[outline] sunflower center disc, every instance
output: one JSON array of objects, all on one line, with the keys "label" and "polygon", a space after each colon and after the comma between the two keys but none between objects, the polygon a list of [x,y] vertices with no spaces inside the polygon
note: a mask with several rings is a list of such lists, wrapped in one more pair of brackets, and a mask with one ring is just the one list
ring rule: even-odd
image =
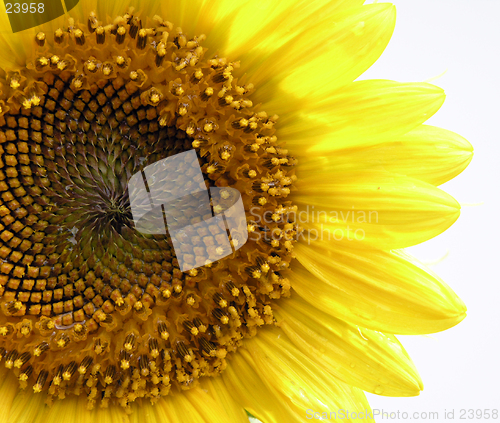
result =
[{"label": "sunflower center disc", "polygon": [[[52,34],[37,33],[34,42],[35,58],[24,67],[1,72],[0,123],[0,359],[18,376],[22,388],[48,392],[50,398],[62,398],[67,394],[86,394],[90,406],[116,401],[125,407],[138,398],[156,399],[169,393],[171,387],[188,389],[202,376],[218,375],[224,368],[227,353],[236,350],[244,337],[253,336],[259,326],[273,323],[272,301],[289,294],[289,283],[282,273],[289,267],[297,226],[284,217],[296,209],[286,198],[294,181],[293,160],[274,135],[275,118],[255,109],[248,98],[252,85],[239,85],[231,73],[239,65],[218,57],[203,61],[203,36],[190,38],[158,16],[144,23],[130,12],[104,25],[92,13],[86,27],[70,22],[68,29],[58,29]],[[168,235],[144,235],[134,227],[127,185],[131,176],[157,161],[195,148],[207,187],[234,187],[241,193],[250,233],[249,241],[224,259],[182,273]],[[215,246],[219,241],[209,232],[197,234],[204,246]]]}]

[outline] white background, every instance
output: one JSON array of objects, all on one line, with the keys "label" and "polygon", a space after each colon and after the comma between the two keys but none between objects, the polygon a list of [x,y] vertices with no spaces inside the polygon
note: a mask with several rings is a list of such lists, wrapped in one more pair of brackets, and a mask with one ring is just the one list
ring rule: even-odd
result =
[{"label": "white background", "polygon": [[[455,290],[468,306],[468,316],[461,324],[445,332],[427,336],[399,336],[414,361],[424,382],[424,390],[419,397],[405,398],[393,398],[367,394],[372,408],[389,414],[377,417],[377,422],[477,422],[500,421],[469,416],[469,411],[500,409],[500,279],[499,274],[500,252],[500,203],[499,199],[500,163],[500,0],[392,0],[397,8],[397,26],[391,42],[379,61],[359,79],[390,79],[400,81],[424,81],[447,72],[433,83],[445,89],[447,96],[444,106],[427,123],[455,131],[468,139],[476,149],[474,159],[463,173],[441,187],[462,203],[462,214],[458,221],[445,233],[421,245],[410,248],[410,252],[426,263]],[[430,419],[429,412],[438,412],[438,418]],[[444,416],[454,410],[454,419]]]},{"label": "white background", "polygon": [[[372,408],[392,412],[408,412],[408,419],[378,418],[377,422],[431,421],[413,414],[432,411],[439,412],[439,422],[493,421],[479,418],[470,419],[459,410],[500,409],[500,328],[500,279],[499,274],[500,252],[500,206],[498,185],[500,181],[500,23],[500,0],[392,0],[397,8],[397,26],[391,42],[380,59],[361,79],[378,78],[406,81],[423,81],[448,71],[433,83],[443,88],[448,96],[444,105],[428,123],[455,131],[469,140],[475,148],[474,158],[465,172],[441,187],[462,203],[462,216],[448,231],[434,239],[408,250],[424,262],[441,261],[431,266],[459,295],[468,306],[468,316],[461,324],[445,332],[424,337],[399,336],[414,361],[424,382],[424,390],[418,398],[390,398],[368,395]],[[445,419],[444,409],[448,411],[454,410],[454,419]]]}]

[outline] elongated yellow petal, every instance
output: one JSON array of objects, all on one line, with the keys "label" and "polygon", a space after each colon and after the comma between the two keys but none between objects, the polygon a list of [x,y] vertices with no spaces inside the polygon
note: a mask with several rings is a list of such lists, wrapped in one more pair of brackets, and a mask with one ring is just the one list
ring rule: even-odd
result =
[{"label": "elongated yellow petal", "polygon": [[262,380],[260,376],[261,372],[250,365],[252,359],[249,352],[242,347],[237,353],[231,356],[227,367],[221,376],[223,381],[233,398],[255,417],[266,423],[299,422],[303,421],[302,416],[298,416],[283,402],[281,397],[267,387]]},{"label": "elongated yellow petal", "polygon": [[46,393],[34,394],[32,389],[20,390],[17,378],[2,367],[0,371],[0,422],[33,423],[55,423],[60,422],[83,423],[183,423],[187,422],[200,423],[225,423],[229,422],[240,423],[248,422],[246,414],[236,401],[232,399],[222,381],[204,380],[201,387],[196,387],[186,391],[174,392],[169,396],[159,399],[157,403],[153,405],[148,401],[141,404],[132,403],[132,413],[128,416],[122,407],[116,404],[110,404],[107,408],[95,407],[89,411],[87,407],[87,399],[85,395],[79,396],[69,395],[63,400],[54,401],[50,406],[45,404],[47,397]]},{"label": "elongated yellow petal", "polygon": [[400,141],[393,143],[393,147],[389,147],[385,154],[381,153],[385,156],[384,168],[393,172],[415,177],[432,184],[439,185],[444,183],[461,173],[468,165],[472,159],[473,147],[468,141],[456,133],[440,128],[426,125],[422,125],[402,137]]},{"label": "elongated yellow petal", "polygon": [[[212,36],[225,41],[217,46],[224,48],[224,53],[233,58],[240,59],[244,55],[255,55],[256,51],[269,52],[275,50],[296,35],[297,31],[303,31],[317,22],[319,16],[331,16],[338,11],[361,6],[364,1],[358,0],[340,0],[336,1],[320,0],[311,0],[306,2],[301,0],[273,1],[251,0],[244,0],[236,2],[231,0],[217,0],[213,2],[219,11],[216,20],[220,21]],[[247,67],[248,63],[241,63]]]},{"label": "elongated yellow petal", "polygon": [[223,409],[228,417],[228,421],[232,423],[248,423],[248,417],[243,407],[230,394],[221,377],[215,377],[213,378],[208,378],[202,381],[202,389],[207,389],[209,393]]},{"label": "elongated yellow petal", "polygon": [[306,230],[301,237],[306,241],[313,240],[318,238],[347,245],[363,247],[368,246],[381,249],[404,248],[427,240],[443,232],[456,221],[460,213],[460,206],[453,197],[432,185],[416,179],[396,175],[383,171],[373,171],[361,169],[353,169],[347,164],[348,170],[340,167],[329,172],[320,168],[316,171],[311,170],[304,173],[297,184],[299,191],[291,197],[299,207],[299,223]]},{"label": "elongated yellow petal", "polygon": [[[35,395],[32,390],[33,389],[20,391],[17,381],[14,378],[15,385],[12,387],[12,391],[16,394],[10,410],[9,420],[4,421],[13,421],[21,423],[26,423],[40,422],[52,423],[47,418],[51,408],[44,403],[46,397],[44,394],[40,395]],[[0,387],[0,396],[4,396],[4,390]],[[72,408],[72,403],[69,407]]]},{"label": "elongated yellow petal", "polygon": [[264,328],[258,336],[249,340],[245,345],[251,354],[251,358],[248,362],[260,375],[268,389],[276,393],[287,406],[299,417],[305,418],[305,410],[311,410],[330,413],[330,411],[347,410],[354,412],[369,410],[369,406],[363,392],[342,382],[321,369],[309,358],[295,347],[279,328]]},{"label": "elongated yellow petal", "polygon": [[[341,87],[353,81],[377,60],[385,48],[392,34],[395,21],[395,8],[390,4],[374,4],[343,12],[318,20],[318,16],[310,17],[314,24],[272,53],[259,52],[259,60],[254,61],[255,65],[248,69],[252,82],[258,84],[259,88],[254,95],[255,102],[263,102],[266,108],[279,114],[285,112],[284,108],[294,99],[301,99],[301,110],[325,100]],[[245,63],[250,62],[249,53],[243,57]],[[286,111],[293,112],[295,108],[291,107]]]},{"label": "elongated yellow petal", "polygon": [[[231,420],[222,404],[212,397],[209,392],[201,387],[191,388],[191,389],[179,392],[172,392],[172,394],[152,407],[152,412],[158,412],[161,410],[169,419],[169,423],[182,423],[186,422],[195,423],[225,423],[231,421],[239,422],[236,420]],[[141,414],[141,407],[137,407],[137,412],[133,414],[137,417],[137,423],[142,422]],[[152,423],[164,423],[158,413],[156,420],[151,420]]]},{"label": "elongated yellow petal", "polygon": [[418,395],[422,387],[422,383],[417,371],[407,353],[394,335],[385,334],[352,325],[325,313],[308,303],[298,295],[295,295],[280,304],[280,307],[274,314],[280,327],[299,350],[310,358],[319,366],[345,382],[369,392],[390,396],[411,396]]},{"label": "elongated yellow petal", "polygon": [[[129,418],[123,408],[115,405],[108,408],[95,408],[91,410],[87,410],[87,399],[85,395],[79,397],[70,395],[60,401],[56,401],[51,405],[46,405],[47,397],[45,392],[35,394],[31,388],[19,389],[19,380],[1,365],[0,370],[0,422],[31,423],[56,423],[61,422],[84,423],[130,423]],[[151,404],[147,404],[142,409],[142,417],[141,422],[148,423],[169,423],[169,420],[148,420],[149,409],[153,408]]]},{"label": "elongated yellow petal", "polygon": [[457,295],[440,279],[401,251],[388,252],[373,250],[349,250],[343,246],[339,251],[336,244],[318,241],[307,245],[297,243],[295,249],[298,260],[306,269],[294,265],[292,272],[293,289],[307,301],[328,314],[358,325],[387,333],[404,334],[421,334],[437,332],[447,329],[459,323],[465,317],[466,307]]},{"label": "elongated yellow petal", "polygon": [[315,104],[315,110],[287,123],[280,133],[281,138],[287,140],[300,155],[311,154],[321,154],[325,152],[363,147],[400,137],[429,119],[441,106],[445,97],[443,90],[428,83],[401,83],[384,80],[368,80],[366,81],[357,81],[345,88],[327,97],[324,102]]},{"label": "elongated yellow petal", "polygon": [[451,179],[464,170],[471,161],[473,149],[469,142],[457,134],[441,128],[426,125],[422,125],[407,133],[392,140],[362,147],[354,147],[340,151],[330,151],[329,156],[300,156],[300,173],[307,175],[313,175],[319,180],[330,177],[334,179],[339,171],[366,172],[372,170],[382,170],[388,172],[407,176],[419,179],[434,185],[439,185]]},{"label": "elongated yellow petal", "polygon": [[[5,369],[3,365],[0,368],[0,422],[6,422],[15,421],[10,418],[12,406],[19,389],[19,383],[13,375]],[[21,419],[17,420],[24,423]]]}]

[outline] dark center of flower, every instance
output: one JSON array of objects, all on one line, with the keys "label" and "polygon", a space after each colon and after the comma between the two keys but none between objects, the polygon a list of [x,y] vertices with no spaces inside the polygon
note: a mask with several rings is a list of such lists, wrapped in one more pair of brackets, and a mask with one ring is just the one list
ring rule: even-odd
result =
[{"label": "dark center of flower", "polygon": [[[296,209],[286,198],[295,179],[292,168],[294,161],[279,144],[274,133],[275,118],[255,109],[247,97],[253,86],[239,86],[232,72],[239,65],[218,57],[203,61],[203,36],[190,38],[158,16],[144,26],[139,18],[129,13],[103,26],[92,13],[87,28],[73,23],[53,34],[38,33],[35,39],[35,59],[24,68],[1,73],[0,160],[0,356],[19,378],[22,388],[31,385],[36,393],[46,389],[53,399],[71,393],[88,395],[89,404],[117,401],[125,407],[137,398],[155,399],[169,393],[172,385],[186,389],[202,376],[216,375],[226,367],[226,354],[236,350],[244,337],[253,336],[260,325],[273,323],[272,301],[289,294],[289,283],[280,273],[288,268],[297,227],[285,217]],[[232,239],[233,254],[182,273],[169,235],[142,234],[134,225],[128,188],[131,177],[159,160],[195,149],[207,187],[234,187],[240,192],[247,215],[250,240],[242,246]],[[196,249],[215,250],[220,241],[211,229],[189,235],[197,238]],[[196,260],[196,250],[181,251],[185,260]],[[192,174],[188,165],[180,181],[189,185]],[[181,212],[185,224],[194,224],[197,219]]]}]

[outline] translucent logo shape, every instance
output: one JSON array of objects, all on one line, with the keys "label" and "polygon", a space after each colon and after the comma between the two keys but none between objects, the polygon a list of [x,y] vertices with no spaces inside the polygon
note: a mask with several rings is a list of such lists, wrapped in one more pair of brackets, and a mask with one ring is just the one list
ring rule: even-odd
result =
[{"label": "translucent logo shape", "polygon": [[[61,0],[17,1],[4,0],[5,12],[9,20],[13,33],[19,32],[48,22],[61,16],[75,7],[79,2],[79,0]],[[7,29],[3,27],[2,31]]]},{"label": "translucent logo shape", "polygon": [[245,244],[248,238],[247,226],[244,208],[240,193],[237,189],[213,187],[207,190],[195,149],[160,160],[146,167],[143,171],[135,173],[128,182],[128,187],[131,209],[136,230],[145,234],[167,234],[167,229],[171,238],[181,271],[187,271],[221,259],[231,254]]}]

